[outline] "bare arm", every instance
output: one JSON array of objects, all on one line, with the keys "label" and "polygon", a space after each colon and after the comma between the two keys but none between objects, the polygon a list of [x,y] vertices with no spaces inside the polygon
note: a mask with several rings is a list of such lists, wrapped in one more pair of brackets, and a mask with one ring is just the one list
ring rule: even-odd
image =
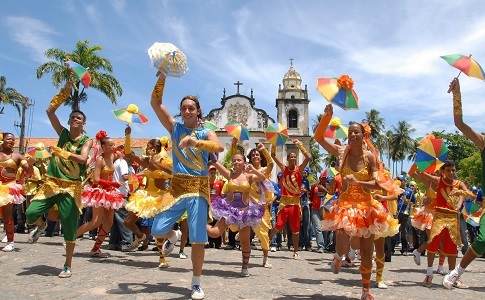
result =
[{"label": "bare arm", "polygon": [[247,164],[246,167],[246,172],[251,175],[251,183],[254,182],[261,182],[265,180],[266,180],[266,175],[262,172],[254,168],[255,167],[251,164]]},{"label": "bare arm", "polygon": [[155,113],[162,124],[167,130],[171,135],[172,133],[173,126],[176,121],[170,114],[166,108],[162,103],[162,99],[166,78],[161,72],[157,72],[157,76],[159,76],[152,93],[151,100],[151,105]]},{"label": "bare arm", "polygon": [[50,121],[52,126],[57,133],[59,135],[60,135],[63,128],[64,128],[61,124],[55,112],[56,112],[57,108],[70,96],[70,93],[72,89],[72,82],[68,81],[67,83],[66,81],[65,87],[61,89],[61,91],[53,97],[50,103],[50,104],[46,110],[47,115]]},{"label": "bare arm", "polygon": [[213,165],[222,176],[228,180],[232,179],[231,178],[231,171],[225,168],[222,164],[217,161],[212,163],[214,164]]},{"label": "bare arm", "polygon": [[[435,176],[429,174],[424,172],[416,171],[416,175],[417,174],[423,178],[423,179],[433,183],[438,184],[439,182],[439,177]],[[422,181],[421,179],[420,181]]]},{"label": "bare arm", "polygon": [[484,148],[484,136],[476,132],[468,125],[463,121],[463,116],[461,106],[461,96],[459,80],[456,77],[450,84],[450,89],[453,93],[453,106],[454,108],[453,112],[454,118],[454,123],[457,128],[468,138],[481,150],[485,149]]},{"label": "bare arm", "polygon": [[304,156],[305,157],[303,161],[299,166],[299,170],[300,174],[302,174],[304,170],[304,169],[310,161],[311,157],[309,153],[303,146],[301,142],[296,139],[292,141],[297,146]]},{"label": "bare arm", "polygon": [[285,166],[276,156],[276,146],[272,145],[271,152],[271,157],[279,168],[280,168],[281,171],[284,171],[285,167]]},{"label": "bare arm", "polygon": [[103,157],[101,156],[99,156],[96,161],[93,175],[93,179],[94,183],[100,182],[98,181],[102,178],[100,178],[101,171],[103,167]]},{"label": "bare arm", "polygon": [[314,138],[328,153],[333,155],[338,156],[338,147],[339,146],[334,143],[329,142],[323,135],[328,125],[333,114],[333,107],[330,103],[325,107],[324,114],[322,117],[315,133]]}]

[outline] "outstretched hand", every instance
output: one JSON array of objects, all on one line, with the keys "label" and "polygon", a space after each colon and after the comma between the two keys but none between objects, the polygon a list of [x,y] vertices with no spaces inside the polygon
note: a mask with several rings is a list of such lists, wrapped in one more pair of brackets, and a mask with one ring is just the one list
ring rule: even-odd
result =
[{"label": "outstretched hand", "polygon": [[332,104],[328,104],[325,106],[324,113],[326,115],[332,116],[333,114],[333,108]]}]

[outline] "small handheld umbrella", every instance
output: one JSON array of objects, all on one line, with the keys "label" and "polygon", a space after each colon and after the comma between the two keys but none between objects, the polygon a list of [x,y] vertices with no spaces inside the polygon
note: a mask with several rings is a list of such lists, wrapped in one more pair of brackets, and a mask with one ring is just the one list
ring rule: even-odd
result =
[{"label": "small handheld umbrella", "polygon": [[324,97],[327,101],[340,107],[345,110],[358,109],[358,99],[357,95],[353,89],[354,81],[347,75],[342,75],[337,78],[317,78],[317,83],[316,88]]},{"label": "small handheld umbrella", "polygon": [[43,159],[51,157],[51,155],[49,151],[48,151],[43,143],[38,143],[34,146],[36,147],[32,147],[28,148],[27,153],[28,154],[33,158],[36,159]]},{"label": "small handheld umbrella", "polygon": [[464,205],[463,211],[462,211],[464,218],[466,222],[475,227],[478,227],[481,213],[481,207],[475,203],[471,202],[466,202]]},{"label": "small handheld umbrella", "polygon": [[333,195],[327,194],[326,197],[322,203],[322,205],[325,210],[325,212],[329,212],[330,209],[333,204],[333,203],[338,197],[337,195]]},{"label": "small handheld umbrella", "polygon": [[67,67],[72,71],[81,82],[85,88],[89,87],[91,81],[91,77],[89,72],[88,69],[77,63],[69,60],[68,59],[65,63]]},{"label": "small handheld umbrella", "polygon": [[288,131],[286,127],[280,123],[273,123],[268,126],[265,132],[265,134],[267,141],[271,143],[272,145],[277,146],[284,145],[288,139],[289,137]]},{"label": "small handheld umbrella", "polygon": [[447,158],[448,154],[448,149],[446,145],[442,139],[428,139],[426,142],[418,147],[417,152],[415,163],[418,169],[422,172],[427,172],[432,173],[439,169],[443,165]]},{"label": "small handheld umbrella", "polygon": [[225,129],[228,133],[228,134],[241,141],[244,140],[249,140],[250,136],[249,130],[247,128],[236,122],[230,122],[225,125]]},{"label": "small handheld umbrella", "polygon": [[[456,68],[461,71],[456,77],[457,79],[462,72],[469,76],[477,78],[485,81],[485,74],[481,66],[475,60],[471,58],[472,55],[467,56],[459,54],[452,54],[450,55],[439,56],[446,61],[452,66]],[[449,89],[448,92],[449,93],[451,89]]]},{"label": "small handheld umbrella", "polygon": [[122,108],[114,110],[113,111],[114,114],[116,118],[128,123],[146,124],[149,121],[147,117],[141,113],[140,113],[138,108],[135,104],[131,104],[126,108]]},{"label": "small handheld umbrella", "polygon": [[340,118],[336,117],[332,117],[331,121],[324,134],[324,137],[334,139],[342,139],[347,138],[348,134],[348,128],[342,125]]},{"label": "small handheld umbrella", "polygon": [[320,175],[323,176],[325,176],[327,178],[333,178],[340,173],[333,167],[330,167],[323,171],[324,172]]},{"label": "small handheld umbrella", "polygon": [[160,43],[156,42],[148,50],[148,54],[153,65],[161,72],[166,76],[179,77],[185,74],[188,69],[187,59],[184,53],[177,47],[170,43]]},{"label": "small handheld umbrella", "polygon": [[204,126],[209,129],[214,131],[219,129],[219,127],[214,123],[210,121],[205,120],[203,123]]}]

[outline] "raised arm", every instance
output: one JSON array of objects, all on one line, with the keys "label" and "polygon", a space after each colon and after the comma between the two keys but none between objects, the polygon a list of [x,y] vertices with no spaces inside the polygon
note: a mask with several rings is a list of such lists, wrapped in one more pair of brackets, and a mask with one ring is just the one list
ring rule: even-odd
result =
[{"label": "raised arm", "polygon": [[272,145],[271,152],[271,157],[276,164],[280,169],[282,171],[284,171],[285,167],[285,166],[276,156],[276,146],[274,145]]},{"label": "raised arm", "polygon": [[417,174],[423,180],[419,180],[422,182],[427,180],[428,181],[437,184],[439,183],[439,177],[423,172],[421,172],[417,170],[415,174]]},{"label": "raised arm", "polygon": [[314,139],[330,154],[335,155],[333,156],[338,156],[338,147],[339,146],[334,143],[332,143],[325,139],[324,134],[329,124],[333,114],[333,108],[332,104],[328,104],[325,108],[324,113],[320,121],[314,134]]},{"label": "raised arm", "polygon": [[158,118],[162,124],[167,130],[171,135],[172,133],[173,126],[176,121],[170,114],[166,108],[162,103],[162,99],[166,78],[166,76],[160,72],[157,73],[158,79],[151,94],[151,105]]},{"label": "raised arm", "polygon": [[304,147],[300,141],[296,139],[294,139],[293,142],[299,149],[305,157],[303,161],[299,166],[299,172],[302,173],[303,173],[304,169],[310,161],[311,157],[309,153]]},{"label": "raised arm", "polygon": [[51,101],[50,104],[46,110],[47,115],[50,121],[52,126],[57,133],[59,135],[60,135],[63,128],[64,128],[61,124],[55,112],[62,103],[69,98],[72,88],[72,82],[68,81],[67,81],[64,87],[59,92],[59,93],[54,96]]},{"label": "raised arm", "polygon": [[269,152],[262,143],[259,143],[257,147],[257,149],[264,157],[267,163],[266,170],[266,174],[271,174],[274,167],[274,162]]},{"label": "raised arm", "polygon": [[258,170],[251,164],[247,164],[245,168],[246,173],[251,175],[251,179],[250,183],[257,182],[261,182],[265,180],[266,180],[266,175],[262,172]]},{"label": "raised arm", "polygon": [[220,163],[217,161],[213,161],[212,164],[222,176],[228,180],[232,179],[231,178],[231,171],[226,168]]},{"label": "raised arm", "polygon": [[457,128],[468,138],[481,150],[485,149],[484,148],[484,136],[476,132],[468,125],[463,121],[462,105],[461,98],[461,94],[459,81],[456,77],[450,84],[449,90],[453,93],[453,109],[454,123]]}]

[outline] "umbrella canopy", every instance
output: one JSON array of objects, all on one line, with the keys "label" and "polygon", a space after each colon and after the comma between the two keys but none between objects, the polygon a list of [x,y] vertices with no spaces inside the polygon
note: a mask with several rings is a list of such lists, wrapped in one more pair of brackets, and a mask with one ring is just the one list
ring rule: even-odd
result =
[{"label": "umbrella canopy", "polygon": [[480,206],[473,202],[466,202],[465,204],[462,212],[466,222],[475,227],[479,226],[479,222],[481,213]]},{"label": "umbrella canopy", "polygon": [[347,75],[342,75],[338,78],[317,78],[317,83],[316,88],[324,97],[327,101],[340,107],[345,110],[358,109],[358,99],[357,95],[353,89],[353,80]]},{"label": "umbrella canopy", "polygon": [[219,128],[215,123],[205,120],[203,123],[203,125],[207,128],[211,130],[218,130]]},{"label": "umbrella canopy", "polygon": [[91,81],[91,77],[88,71],[88,69],[77,63],[69,60],[65,62],[66,66],[72,71],[81,82],[85,88],[89,87]]},{"label": "umbrella canopy", "polygon": [[286,127],[280,123],[273,123],[268,126],[265,132],[266,137],[267,141],[276,146],[280,146],[285,144],[289,137],[288,131]]},{"label": "umbrella canopy", "polygon": [[138,108],[135,104],[131,104],[126,108],[122,108],[114,110],[113,111],[114,114],[116,118],[128,123],[146,124],[149,120],[146,116],[139,112]]},{"label": "umbrella canopy", "polygon": [[333,167],[330,167],[328,168],[322,172],[321,177],[322,175],[325,176],[327,178],[334,177],[338,174],[340,173]]},{"label": "umbrella canopy", "polygon": [[249,130],[247,128],[236,122],[230,122],[225,125],[225,129],[228,133],[230,135],[241,141],[242,140],[249,140],[250,136]]},{"label": "umbrella canopy", "polygon": [[188,69],[187,59],[184,53],[177,47],[170,43],[154,43],[148,50],[148,54],[153,65],[161,72],[166,76],[180,77],[185,74]]},{"label": "umbrella canopy", "polygon": [[51,155],[49,151],[48,152],[48,148],[46,149],[44,144],[42,143],[38,143],[35,147],[31,147],[27,149],[27,154],[31,156],[32,158],[37,159],[43,159],[51,157]]},{"label": "umbrella canopy", "polygon": [[443,165],[447,158],[448,154],[448,149],[446,145],[442,139],[428,139],[425,143],[419,146],[417,150],[416,161],[415,160],[416,165],[421,172],[427,172],[432,173],[439,169]]},{"label": "umbrella canopy", "polygon": [[322,205],[325,210],[325,212],[329,212],[330,209],[334,201],[338,199],[338,196],[334,195],[327,194],[326,198],[323,201]]},{"label": "umbrella canopy", "polygon": [[324,134],[324,137],[334,139],[343,139],[348,137],[348,128],[342,125],[341,120],[337,117],[332,117],[332,118]]},{"label": "umbrella canopy", "polygon": [[471,58],[471,55],[467,56],[459,54],[450,54],[452,55],[439,56],[446,61],[452,66],[460,70],[460,72],[457,77],[459,76],[461,72],[465,73],[466,75],[480,79],[485,81],[485,74],[482,68],[475,60]]}]

